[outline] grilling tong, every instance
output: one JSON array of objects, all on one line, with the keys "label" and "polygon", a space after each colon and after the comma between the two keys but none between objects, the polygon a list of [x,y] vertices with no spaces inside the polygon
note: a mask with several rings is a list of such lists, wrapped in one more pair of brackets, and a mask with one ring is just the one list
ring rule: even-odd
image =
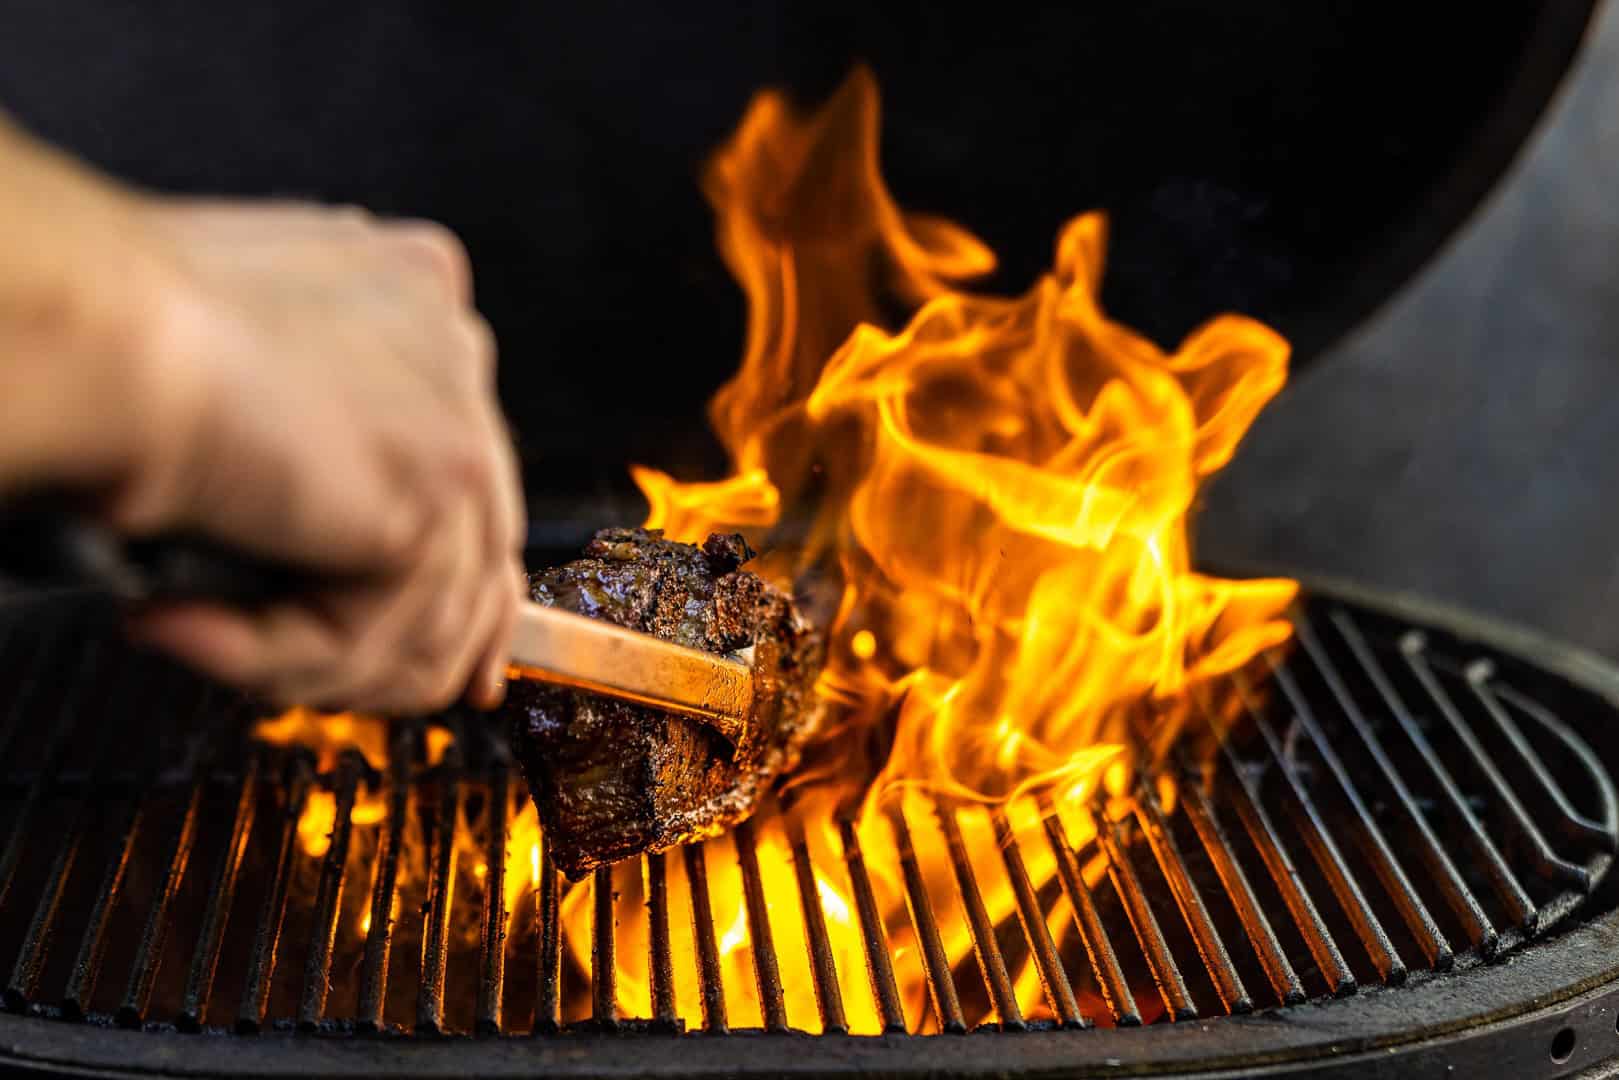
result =
[{"label": "grilling tong", "polygon": [[[302,574],[207,541],[183,537],[126,539],[84,518],[51,510],[24,510],[0,514],[0,586],[64,587],[104,593],[129,606],[168,601],[203,600],[251,607],[298,590]],[[734,744],[744,736],[754,700],[751,668],[738,660],[694,649],[560,609],[523,602],[511,645],[508,675],[578,689],[686,715],[704,721]]]}]

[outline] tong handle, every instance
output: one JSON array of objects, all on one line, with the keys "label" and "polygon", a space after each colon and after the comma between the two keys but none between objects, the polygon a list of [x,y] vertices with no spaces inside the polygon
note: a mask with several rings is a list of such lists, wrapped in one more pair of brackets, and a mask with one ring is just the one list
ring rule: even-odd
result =
[{"label": "tong handle", "polygon": [[147,538],[126,538],[100,523],[49,503],[0,510],[0,586],[30,590],[58,588],[82,589],[107,594],[124,603],[136,606],[158,602],[211,601],[238,607],[258,607],[307,588],[309,576],[295,569],[236,550],[202,537],[177,533]]}]

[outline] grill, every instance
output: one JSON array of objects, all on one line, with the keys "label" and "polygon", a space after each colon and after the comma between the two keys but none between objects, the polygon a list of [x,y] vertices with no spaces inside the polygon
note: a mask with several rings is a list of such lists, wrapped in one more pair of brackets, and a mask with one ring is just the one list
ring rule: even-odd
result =
[{"label": "grill", "polygon": [[[733,834],[607,870],[571,887],[549,863],[505,856],[526,793],[492,724],[449,714],[450,745],[421,726],[395,725],[384,771],[349,749],[323,769],[312,754],[243,738],[259,708],[122,645],[106,612],[78,601],[9,609],[3,655],[5,839],[0,858],[0,971],[6,971],[0,1032],[11,1063],[167,1073],[386,1074],[660,1071],[1013,1071],[1280,1067],[1333,1051],[1347,1070],[1372,1060],[1520,1062],[1523,1075],[1552,1074],[1619,1049],[1607,998],[1614,935],[1606,882],[1619,825],[1612,775],[1616,676],[1594,662],[1475,624],[1319,589],[1297,610],[1297,642],[1227,688],[1225,712],[1207,700],[1153,772],[1060,809],[1048,799],[995,811],[912,797],[861,826],[782,796]],[[317,858],[298,829],[312,799],[330,802],[333,823]]]}]

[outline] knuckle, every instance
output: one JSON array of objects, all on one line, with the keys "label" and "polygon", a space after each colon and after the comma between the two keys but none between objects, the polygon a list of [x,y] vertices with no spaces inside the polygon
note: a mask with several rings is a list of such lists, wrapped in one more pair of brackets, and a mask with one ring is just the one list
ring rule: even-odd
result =
[{"label": "knuckle", "polygon": [[420,700],[422,706],[426,711],[435,712],[441,711],[453,705],[459,697],[464,680],[456,667],[446,667],[439,670],[433,678],[424,684]]},{"label": "knuckle", "polygon": [[448,258],[466,259],[464,247],[455,233],[446,226],[438,222],[426,219],[413,219],[397,223],[394,227],[400,234],[408,236]]},{"label": "knuckle", "polygon": [[472,275],[470,259],[463,244],[453,231],[439,223],[424,219],[394,224],[390,229],[391,235],[426,256],[426,260],[449,282],[458,298],[469,293]]},{"label": "knuckle", "polygon": [[381,633],[377,632],[366,635],[357,641],[350,652],[347,666],[351,674],[351,681],[357,685],[370,688],[376,684],[388,665],[389,651]]},{"label": "knuckle", "polygon": [[484,505],[495,487],[496,479],[499,475],[497,458],[488,441],[475,430],[469,428],[455,443],[453,451],[444,459],[447,470],[447,488],[454,493],[463,510],[473,506]]},{"label": "knuckle", "polygon": [[492,373],[496,367],[498,350],[495,335],[489,323],[475,311],[469,311],[462,321],[461,334],[465,356],[480,374]]},{"label": "knuckle", "polygon": [[375,217],[363,207],[353,204],[341,204],[330,208],[326,212],[327,219],[336,227],[354,235],[371,232],[375,225]]},{"label": "knuckle", "polygon": [[451,603],[445,602],[433,613],[424,641],[428,654],[435,657],[441,657],[452,653],[459,644],[464,629],[464,619]]}]

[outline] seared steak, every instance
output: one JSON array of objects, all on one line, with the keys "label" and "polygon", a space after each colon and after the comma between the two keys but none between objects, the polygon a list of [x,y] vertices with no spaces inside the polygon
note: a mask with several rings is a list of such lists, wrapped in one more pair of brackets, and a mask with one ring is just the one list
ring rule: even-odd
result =
[{"label": "seared steak", "polygon": [[504,709],[510,719],[512,744],[525,774],[557,866],[574,879],[597,866],[719,832],[749,815],[770,781],[792,766],[816,719],[813,688],[822,660],[822,640],[797,613],[789,597],[740,565],[753,556],[740,535],[711,535],[701,547],[665,540],[658,530],[612,529],[599,531],[578,560],[530,575],[532,599],[714,653],[733,653],[751,646],[756,700],[749,734],[735,747],[700,721],[633,704],[530,682],[514,682]]}]

